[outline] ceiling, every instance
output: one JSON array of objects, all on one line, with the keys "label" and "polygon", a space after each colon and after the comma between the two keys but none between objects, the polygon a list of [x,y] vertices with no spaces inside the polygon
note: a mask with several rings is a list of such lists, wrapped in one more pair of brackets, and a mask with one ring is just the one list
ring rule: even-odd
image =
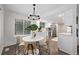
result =
[{"label": "ceiling", "polygon": [[[6,10],[10,10],[23,14],[27,14],[32,13],[32,6],[33,8],[32,4],[8,4],[4,5],[4,6]],[[41,14],[47,13],[49,11],[54,11],[55,9],[60,7],[61,6],[63,5],[61,4],[37,4],[36,7],[36,13]]]},{"label": "ceiling", "polygon": [[[63,11],[68,9],[69,5],[71,7],[73,5],[63,4],[36,4],[36,14],[39,14],[40,15],[42,19],[49,20],[49,21],[53,19],[54,17],[58,17],[58,14],[56,13],[59,13]],[[30,14],[31,14],[33,9],[31,8],[33,7],[32,4],[6,4],[4,5],[3,5],[5,10],[7,10],[19,13],[20,14],[28,16]]]}]

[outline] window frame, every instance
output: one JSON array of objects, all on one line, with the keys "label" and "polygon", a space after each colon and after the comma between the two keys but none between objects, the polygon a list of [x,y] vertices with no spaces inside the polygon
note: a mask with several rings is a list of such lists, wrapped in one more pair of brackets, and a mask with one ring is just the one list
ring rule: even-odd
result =
[{"label": "window frame", "polygon": [[[23,36],[28,35],[30,34],[24,34],[24,30],[25,28],[24,27],[25,23],[24,25],[25,19],[15,19],[14,24],[14,35],[18,36],[19,35]],[[23,34],[22,35],[20,34],[16,34],[16,27],[15,29],[16,24],[16,20],[22,20],[23,22]],[[30,20],[25,20],[28,21]]]}]

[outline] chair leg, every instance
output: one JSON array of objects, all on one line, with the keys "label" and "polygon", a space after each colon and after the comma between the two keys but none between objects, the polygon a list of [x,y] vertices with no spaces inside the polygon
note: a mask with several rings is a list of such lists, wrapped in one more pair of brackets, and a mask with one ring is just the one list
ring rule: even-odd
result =
[{"label": "chair leg", "polygon": [[35,44],[37,49],[39,49],[39,55],[41,55],[40,52],[40,44],[37,40],[36,44]]},{"label": "chair leg", "polygon": [[27,55],[27,45],[25,45],[23,51],[24,51],[24,55]]},{"label": "chair leg", "polygon": [[17,43],[15,50],[15,53],[16,55],[19,54],[19,47]]}]

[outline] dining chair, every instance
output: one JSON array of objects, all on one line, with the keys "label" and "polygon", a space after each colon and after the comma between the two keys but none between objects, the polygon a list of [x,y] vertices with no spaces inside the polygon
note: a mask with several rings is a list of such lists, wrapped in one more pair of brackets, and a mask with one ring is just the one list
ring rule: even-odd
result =
[{"label": "dining chair", "polygon": [[43,41],[40,41],[40,50],[44,51],[45,52],[47,53],[45,54],[50,54],[49,44],[50,42],[50,40],[47,36],[46,39],[45,37]]},{"label": "dining chair", "polygon": [[39,46],[39,41],[38,41],[34,43],[33,44],[34,50],[33,48],[34,55],[39,55],[39,49],[40,51]]},{"label": "dining chair", "polygon": [[24,54],[24,50],[25,44],[22,40],[22,37],[18,36],[16,38],[16,54]]},{"label": "dining chair", "polygon": [[42,50],[46,52],[47,53],[49,53],[49,45],[48,34],[47,33],[49,32],[46,31],[42,31],[44,32],[38,32],[37,35],[43,37],[43,40],[38,42],[37,41],[37,45],[39,49],[39,54],[41,55]]}]

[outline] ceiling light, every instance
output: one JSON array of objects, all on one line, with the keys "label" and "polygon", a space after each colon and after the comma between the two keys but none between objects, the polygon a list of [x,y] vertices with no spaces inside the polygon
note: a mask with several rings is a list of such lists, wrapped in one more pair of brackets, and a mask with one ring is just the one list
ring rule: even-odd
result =
[{"label": "ceiling light", "polygon": [[40,19],[40,15],[35,14],[35,8],[36,4],[33,4],[33,14],[30,14],[28,17],[29,20],[39,20]]}]

